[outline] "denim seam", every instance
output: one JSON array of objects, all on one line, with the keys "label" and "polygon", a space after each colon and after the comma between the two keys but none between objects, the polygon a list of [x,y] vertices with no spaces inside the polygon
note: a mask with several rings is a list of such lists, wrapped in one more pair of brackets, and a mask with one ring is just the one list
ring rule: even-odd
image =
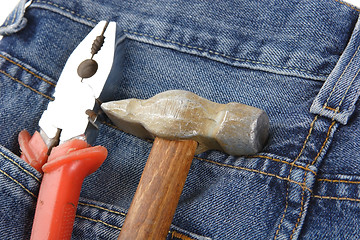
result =
[{"label": "denim seam", "polygon": [[[309,140],[315,125],[315,123],[317,120],[319,116],[320,115],[316,115],[314,119],[310,125],[310,127],[307,137],[306,137],[301,150],[300,151],[300,152],[293,162],[291,162],[295,164],[302,155],[306,147],[306,143],[307,144]],[[290,172],[289,175],[290,177]]]},{"label": "denim seam", "polygon": [[[316,115],[314,119],[310,125],[310,128],[307,137],[306,137],[301,150],[300,151],[300,152],[293,162],[292,161],[292,165],[289,171],[289,173],[287,179],[291,180],[290,179],[291,173],[293,169],[293,164],[295,164],[302,154],[311,135],[316,121],[317,121],[318,117],[318,115]],[[285,206],[283,214],[274,237],[274,240],[276,240],[281,228],[281,227],[286,215],[289,203],[289,194],[290,184],[288,184],[286,192]]]},{"label": "denim seam", "polygon": [[293,183],[299,185],[302,189],[307,190],[310,192],[312,192],[312,190],[307,187],[302,183],[292,180],[291,179],[282,177],[275,174],[264,172],[259,170],[246,168],[242,167],[229,165],[227,164],[219,163],[215,161],[210,160],[196,157],[193,158],[195,159],[214,164],[225,167],[241,170],[243,170],[251,172],[258,173],[268,176],[275,177],[279,179],[284,181],[288,181],[289,183]]},{"label": "denim seam", "polygon": [[8,73],[2,70],[0,70],[0,74],[1,73],[20,84],[29,89],[46,98],[53,101],[55,99],[35,89],[24,83],[18,79],[14,77],[13,77]]},{"label": "denim seam", "polygon": [[275,158],[262,155],[255,155],[251,156],[244,156],[244,158],[262,158],[271,160],[277,162],[283,163],[289,165],[291,165],[298,168],[302,169],[306,171],[309,171],[316,175],[316,172],[315,171],[308,168],[304,167],[300,165],[290,163],[283,160],[277,159]]},{"label": "denim seam", "polygon": [[360,199],[353,198],[341,197],[328,196],[318,195],[312,195],[312,197],[323,199],[330,200],[348,201],[360,202]]},{"label": "denim seam", "polygon": [[79,202],[78,205],[87,206],[95,208],[106,211],[107,212],[112,213],[123,216],[124,216],[125,218],[126,214],[121,212],[108,209],[107,209],[103,207],[98,206],[93,204],[89,204],[81,202]]},{"label": "denim seam", "polygon": [[337,109],[327,106],[323,107],[324,108],[335,112],[339,111]]},{"label": "denim seam", "polygon": [[341,4],[345,5],[358,12],[360,12],[360,9],[358,9],[351,5],[347,3],[340,0],[333,0]]},{"label": "denim seam", "polygon": [[238,58],[231,56],[225,54],[220,52],[209,49],[193,46],[175,41],[152,35],[144,33],[141,33],[126,29],[123,30],[124,33],[133,34],[138,36],[142,36],[151,38],[155,40],[159,40],[164,42],[169,43],[175,44],[179,46],[197,50],[201,52],[204,52],[223,57],[234,61],[241,62],[245,62],[267,66],[268,66],[290,70],[294,70],[320,76],[328,76],[328,74],[320,73],[313,72],[308,70],[294,67],[289,67],[278,65],[272,64],[267,62],[252,60],[253,59]]},{"label": "denim seam", "polygon": [[334,183],[340,183],[355,184],[360,184],[360,181],[343,180],[329,179],[317,179],[317,181],[329,182]]},{"label": "denim seam", "polygon": [[47,4],[60,9],[65,11],[76,16],[92,22],[97,23],[98,21],[92,18],[79,14],[74,11],[61,6],[57,4],[53,3],[49,1],[48,1],[37,0],[32,3],[40,3]]},{"label": "denim seam", "polygon": [[37,196],[28,189],[18,181],[14,178],[8,174],[4,171],[0,169],[0,172],[11,180],[17,184],[28,193],[35,198],[37,198]]},{"label": "denim seam", "polygon": [[[338,84],[347,70],[353,60],[358,52],[360,48],[360,45],[359,45],[352,57],[341,74],[336,82],[325,103],[323,107],[324,110],[326,108],[328,103]],[[359,71],[358,71],[350,83],[343,96],[341,101],[335,110],[335,114],[338,113],[341,106],[345,97],[353,82],[357,75],[358,75]],[[335,115],[333,118],[334,119]]]},{"label": "denim seam", "polygon": [[359,70],[358,70],[349,84],[349,85],[346,90],[337,108],[335,109],[338,109],[339,112],[340,108],[344,101],[347,94],[353,83],[355,79],[358,75],[360,71],[360,67]]},{"label": "denim seam", "polygon": [[24,172],[34,178],[37,182],[41,182],[40,179],[33,174],[27,170],[25,169],[19,164],[14,160],[7,156],[1,151],[0,150],[0,155],[1,155],[5,158],[10,161],[14,164]]},{"label": "denim seam", "polygon": [[310,165],[314,165],[319,157],[321,153],[325,147],[330,137],[330,134],[333,127],[336,123],[336,120],[335,122],[333,118],[332,122],[329,127],[328,130],[325,141],[323,143],[320,149],[315,158],[312,162],[307,165],[308,168]]},{"label": "denim seam", "polygon": [[55,87],[57,85],[36,74],[27,68],[18,63],[17,63],[9,58],[0,54],[0,57],[13,64],[21,68],[34,76],[39,79]]},{"label": "denim seam", "polygon": [[178,239],[187,240],[194,240],[194,239],[187,236],[176,231],[172,231],[171,235],[171,239],[178,238]]},{"label": "denim seam", "polygon": [[113,225],[110,224],[98,219],[95,219],[83,216],[77,215],[75,216],[78,218],[79,218],[91,221],[98,223],[100,223],[106,226],[116,229],[121,231],[121,227],[120,227]]},{"label": "denim seam", "polygon": [[18,11],[16,10],[13,18],[10,24],[11,25],[14,23],[18,15]]},{"label": "denim seam", "polygon": [[[334,119],[329,127],[326,138],[321,147],[313,162],[309,163],[306,167],[309,167],[309,165],[314,165],[319,157],[330,137],[331,131],[336,122],[335,123]],[[305,192],[303,189],[302,193],[301,206],[299,215],[296,223],[294,229],[293,227],[292,233],[290,237],[290,240],[291,240],[297,228],[303,213],[304,209]],[[307,174],[309,172],[305,172],[303,181],[304,185],[306,180]]]}]

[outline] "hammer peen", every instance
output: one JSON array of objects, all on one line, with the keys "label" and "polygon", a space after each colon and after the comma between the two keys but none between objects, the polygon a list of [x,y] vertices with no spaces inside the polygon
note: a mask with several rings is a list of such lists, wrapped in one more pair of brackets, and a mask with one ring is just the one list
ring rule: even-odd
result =
[{"label": "hammer peen", "polygon": [[114,124],[125,132],[146,139],[155,139],[154,143],[118,239],[165,239],[167,235],[194,155],[209,150],[218,150],[233,155],[247,155],[254,154],[262,149],[268,137],[269,129],[269,118],[263,110],[243,104],[233,102],[226,104],[215,103],[187,91],[177,90],[171,90],[159,94],[147,100],[130,99],[104,103],[100,106]]}]

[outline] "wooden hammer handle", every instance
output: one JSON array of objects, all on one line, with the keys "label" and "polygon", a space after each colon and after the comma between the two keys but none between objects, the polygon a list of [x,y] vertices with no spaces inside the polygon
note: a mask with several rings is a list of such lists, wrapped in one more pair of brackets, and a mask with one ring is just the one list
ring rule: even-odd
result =
[{"label": "wooden hammer handle", "polygon": [[160,240],[166,238],[184,185],[197,147],[197,142],[190,140],[177,141],[171,140],[167,140],[160,138],[156,138],[145,167],[137,189],[133,199],[120,234],[118,239],[125,240],[142,239],[140,240],[153,239]]}]

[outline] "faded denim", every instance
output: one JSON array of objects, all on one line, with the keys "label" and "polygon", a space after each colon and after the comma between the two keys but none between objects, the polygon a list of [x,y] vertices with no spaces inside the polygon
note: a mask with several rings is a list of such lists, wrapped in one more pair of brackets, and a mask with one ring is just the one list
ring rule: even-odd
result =
[{"label": "faded denim", "polygon": [[[58,78],[67,58],[76,46],[99,20],[117,21],[117,37],[115,61],[110,77],[119,84],[106,97],[108,101],[129,98],[148,98],[165,90],[176,89],[188,90],[213,101],[224,103],[235,101],[263,109],[268,113],[271,126],[268,144],[262,152],[254,156],[235,157],[216,151],[208,151],[194,158],[169,234],[167,239],[360,239],[360,130],[359,89],[360,35],[359,10],[338,0],[222,1],[122,1],[104,0],[99,2],[89,1],[34,0],[26,10],[24,0],[0,29],[1,33],[7,35],[0,42],[0,233],[1,239],[29,239],[41,175],[19,158],[17,135],[23,129],[33,132],[38,129],[38,120],[50,101]],[[116,239],[123,223],[152,144],[118,130],[106,117],[102,116],[96,145],[104,145],[109,151],[109,156],[100,169],[84,181],[72,239]]]}]

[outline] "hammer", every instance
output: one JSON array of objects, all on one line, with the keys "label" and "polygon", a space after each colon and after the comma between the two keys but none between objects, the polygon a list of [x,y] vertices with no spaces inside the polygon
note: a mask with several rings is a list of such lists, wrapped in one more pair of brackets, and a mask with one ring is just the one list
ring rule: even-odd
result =
[{"label": "hammer", "polygon": [[104,103],[100,106],[115,125],[125,132],[146,139],[155,139],[148,159],[118,239],[165,239],[168,233],[194,155],[209,150],[218,150],[233,155],[247,155],[254,154],[262,149],[267,139],[269,130],[269,120],[267,115],[263,110],[243,104],[233,102],[226,104],[215,103],[187,91],[177,90],[171,90],[156,95],[146,100],[130,99]]}]

